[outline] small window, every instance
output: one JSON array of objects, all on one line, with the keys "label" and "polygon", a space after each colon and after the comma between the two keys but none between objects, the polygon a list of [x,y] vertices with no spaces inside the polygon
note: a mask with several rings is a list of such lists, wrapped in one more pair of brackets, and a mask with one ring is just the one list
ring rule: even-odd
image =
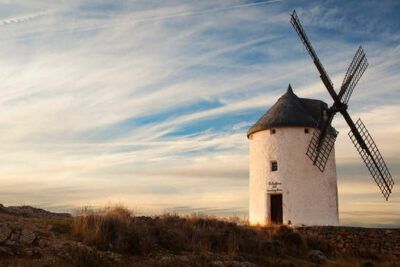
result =
[{"label": "small window", "polygon": [[270,132],[271,135],[276,133],[276,130],[275,129],[271,129]]},{"label": "small window", "polygon": [[307,135],[309,133],[309,129],[307,128],[305,128],[304,131]]},{"label": "small window", "polygon": [[277,171],[278,169],[277,161],[271,161],[271,171]]}]

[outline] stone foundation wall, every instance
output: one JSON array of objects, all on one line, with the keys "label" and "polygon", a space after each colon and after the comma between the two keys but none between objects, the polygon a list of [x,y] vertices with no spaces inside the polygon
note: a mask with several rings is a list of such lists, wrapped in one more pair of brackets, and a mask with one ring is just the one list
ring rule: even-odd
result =
[{"label": "stone foundation wall", "polygon": [[319,227],[315,226],[316,227],[300,227],[295,229],[304,236],[324,240],[335,250],[339,252],[355,255],[359,255],[361,256],[366,255],[379,257],[380,256],[395,256],[400,259],[400,229],[387,229],[371,228],[349,227],[335,227],[323,226]]}]

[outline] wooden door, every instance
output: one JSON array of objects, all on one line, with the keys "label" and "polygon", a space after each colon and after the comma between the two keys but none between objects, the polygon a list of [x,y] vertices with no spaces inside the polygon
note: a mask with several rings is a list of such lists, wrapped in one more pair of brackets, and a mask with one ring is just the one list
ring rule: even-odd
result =
[{"label": "wooden door", "polygon": [[274,223],[278,224],[282,224],[283,220],[282,198],[282,194],[273,194],[269,196],[271,201],[270,203],[271,209],[270,215],[271,213],[271,222]]}]

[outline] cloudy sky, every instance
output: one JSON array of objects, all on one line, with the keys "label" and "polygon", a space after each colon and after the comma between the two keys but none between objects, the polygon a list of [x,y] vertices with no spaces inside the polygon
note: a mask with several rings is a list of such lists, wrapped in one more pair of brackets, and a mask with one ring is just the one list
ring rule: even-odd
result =
[{"label": "cloudy sky", "polygon": [[388,203],[384,200],[347,136],[348,128],[340,116],[335,117],[334,126],[340,131],[336,149],[338,176],[340,220],[345,225],[400,225],[400,126],[398,121],[400,110],[400,5],[398,1],[249,1],[245,0],[175,1],[148,0],[126,1],[77,0],[65,1],[18,1],[0,0],[0,203],[7,205],[29,204],[56,211],[70,211],[83,206],[97,207],[120,202],[139,213],[152,214],[167,212],[196,212],[227,216],[233,215],[246,216],[248,208],[248,144],[245,132],[277,99],[291,83],[297,95],[331,102],[309,57],[289,22],[291,11],[296,9],[312,42],[335,85],[340,85],[345,71],[359,45],[363,45],[370,65],[350,100],[350,112],[354,119],[361,117],[375,139],[395,179],[395,189]]}]

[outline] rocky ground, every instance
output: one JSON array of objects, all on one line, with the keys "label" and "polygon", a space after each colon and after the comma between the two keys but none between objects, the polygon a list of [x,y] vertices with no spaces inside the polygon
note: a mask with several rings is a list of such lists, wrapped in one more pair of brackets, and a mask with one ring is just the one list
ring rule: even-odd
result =
[{"label": "rocky ground", "polygon": [[331,243],[308,235],[301,234],[297,231],[286,227],[258,228],[207,218],[186,218],[175,216],[149,217],[134,217],[126,210],[120,208],[97,214],[73,217],[69,214],[58,214],[27,206],[15,207],[5,207],[0,204],[0,266],[210,266],[221,267],[225,266],[244,267],[271,266],[400,266],[400,258],[395,255],[382,255],[378,252],[363,256],[338,252]]},{"label": "rocky ground", "polygon": [[11,207],[5,207],[0,204],[0,266],[87,266],[85,265],[75,265],[75,259],[79,253],[87,253],[117,261],[119,260],[120,256],[111,252],[102,252],[69,238],[67,234],[69,232],[71,223],[73,218],[70,214],[62,213],[53,213],[40,209],[28,206]]}]

